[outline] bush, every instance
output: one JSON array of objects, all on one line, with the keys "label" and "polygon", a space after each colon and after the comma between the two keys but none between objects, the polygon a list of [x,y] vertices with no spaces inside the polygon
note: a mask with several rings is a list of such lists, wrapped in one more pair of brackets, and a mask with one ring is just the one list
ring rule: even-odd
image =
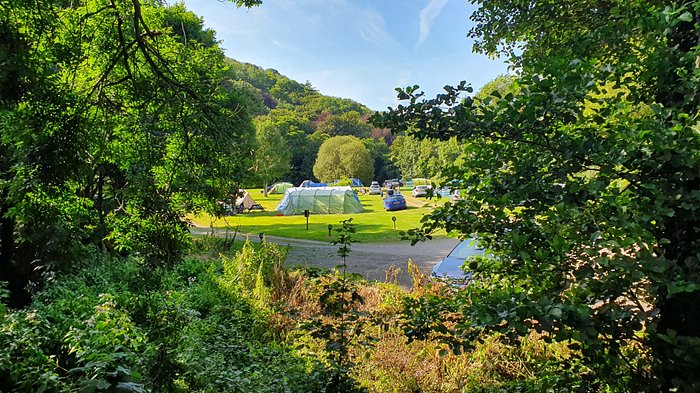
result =
[{"label": "bush", "polygon": [[[268,289],[272,279],[261,274],[274,271],[271,264],[258,264],[277,252],[271,246],[249,261],[240,258],[242,270],[233,270],[247,277],[245,282],[254,286],[234,293],[228,292],[233,284],[223,287],[226,268],[219,262],[186,259],[172,268],[155,268],[144,265],[140,259],[111,257],[103,254],[95,254],[80,263],[84,267],[74,274],[61,276],[37,294],[31,306],[25,310],[9,311],[0,322],[0,387],[9,391],[154,391],[158,392],[185,391],[244,391],[249,392],[322,391],[330,378],[323,365],[312,358],[293,355],[291,349],[273,341],[267,320],[246,295],[263,285]],[[254,252],[248,249],[246,257]]]}]

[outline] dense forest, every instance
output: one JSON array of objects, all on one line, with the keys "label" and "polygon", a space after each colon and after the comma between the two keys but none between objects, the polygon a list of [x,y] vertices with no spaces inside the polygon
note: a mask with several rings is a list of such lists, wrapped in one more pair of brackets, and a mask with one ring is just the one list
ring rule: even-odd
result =
[{"label": "dense forest", "polygon": [[[250,181],[256,185],[265,185],[277,180],[286,180],[296,185],[305,180],[319,180],[312,172],[321,143],[330,138],[340,136],[352,136],[361,140],[372,156],[371,167],[374,176],[369,176],[362,180],[369,182],[376,178],[381,180],[398,175],[389,163],[389,147],[393,139],[389,131],[374,128],[366,121],[372,112],[364,106],[352,100],[326,96],[319,93],[308,83],[302,84],[284,77],[274,70],[264,70],[256,66],[227,59],[231,81],[248,94],[248,106],[254,108],[257,148],[255,152],[254,176]],[[345,177],[358,177],[350,173]]]},{"label": "dense forest", "polygon": [[[461,151],[455,139],[445,142],[434,139],[419,140],[387,129],[374,127],[367,121],[372,111],[353,100],[326,96],[319,93],[308,82],[304,84],[291,80],[273,70],[264,70],[257,66],[226,59],[232,84],[241,90],[251,115],[255,117],[256,137],[254,176],[251,181],[254,185],[265,185],[277,180],[283,180],[298,184],[307,179],[326,181],[338,179],[333,177],[321,179],[313,170],[321,144],[330,138],[341,136],[352,136],[360,139],[371,156],[370,170],[346,171],[344,177],[358,177],[366,184],[374,180],[382,181],[393,178],[431,178],[438,182],[449,180],[441,176],[442,170],[458,158]],[[494,84],[485,87],[485,91],[495,88]],[[372,173],[362,177],[357,173]]]},{"label": "dense forest", "polygon": [[[309,83],[295,82],[275,72],[226,58],[212,31],[182,5],[136,0],[87,0],[83,2],[0,0],[0,387],[3,391],[160,392],[231,392],[700,391],[700,342],[699,207],[700,1],[487,1],[477,0],[470,36],[478,53],[508,58],[514,74],[500,77],[477,93],[464,81],[434,98],[426,98],[417,85],[397,90],[401,105],[376,114],[352,100],[323,96]],[[333,180],[339,174],[325,169],[323,153],[338,144],[352,147],[352,160],[366,165],[343,169],[365,181],[399,177],[424,177],[460,188],[459,200],[439,206],[405,237],[415,243],[429,239],[439,230],[472,238],[488,252],[465,263],[476,279],[462,288],[429,281],[411,262],[412,290],[399,288],[388,270],[386,283],[371,283],[345,272],[345,257],[351,252],[355,228],[349,219],[335,230],[341,269],[285,268],[285,250],[267,242],[243,244],[234,237],[193,239],[188,230],[188,214],[222,215],[220,203],[242,187],[263,186],[277,180]],[[265,6],[258,0],[234,0],[237,7]]]}]

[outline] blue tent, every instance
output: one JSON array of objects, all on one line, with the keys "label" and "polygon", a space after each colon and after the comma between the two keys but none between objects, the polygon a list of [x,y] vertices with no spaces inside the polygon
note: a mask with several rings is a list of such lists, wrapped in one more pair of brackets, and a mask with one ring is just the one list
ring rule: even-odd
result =
[{"label": "blue tent", "polygon": [[305,180],[298,186],[301,188],[309,188],[322,187],[326,187],[329,185],[326,183],[316,183],[310,180]]},{"label": "blue tent", "polygon": [[362,187],[363,185],[361,181],[359,179],[355,178],[350,178],[350,179],[352,182],[352,187]]}]

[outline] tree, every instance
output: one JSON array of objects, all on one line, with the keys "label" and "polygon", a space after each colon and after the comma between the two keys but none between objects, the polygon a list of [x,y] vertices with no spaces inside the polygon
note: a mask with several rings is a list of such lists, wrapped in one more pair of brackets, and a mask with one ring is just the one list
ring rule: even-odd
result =
[{"label": "tree", "polygon": [[486,84],[473,96],[482,100],[489,98],[492,100],[497,98],[493,93],[497,91],[497,95],[503,97],[510,93],[515,95],[518,91],[518,87],[514,75],[500,75]]},{"label": "tree", "polygon": [[390,157],[392,162],[399,170],[402,176],[409,179],[414,178],[426,178],[446,180],[450,180],[449,171],[462,153],[462,149],[455,137],[445,141],[430,138],[420,139],[410,135],[399,135],[394,141],[390,148]]},{"label": "tree", "polygon": [[315,134],[320,135],[325,135],[330,137],[346,135],[351,135],[360,138],[368,138],[372,129],[370,125],[366,123],[358,112],[351,111],[341,114],[327,116],[317,123]]},{"label": "tree", "polygon": [[[34,3],[3,1],[0,7],[0,24],[3,34],[0,75],[4,87],[0,97],[0,150],[3,156],[0,169],[0,262],[0,280],[8,280],[15,301],[30,277],[40,282],[36,272],[47,274],[69,268],[74,259],[94,247],[115,251],[140,253],[149,265],[167,263],[176,260],[190,240],[184,216],[189,211],[215,211],[215,201],[236,186],[248,165],[249,139],[253,129],[241,102],[225,88],[224,57],[200,19],[179,6],[168,8],[152,3],[129,1],[64,3],[42,0]],[[235,1],[239,5],[255,5],[257,0]]]},{"label": "tree", "polygon": [[297,105],[301,104],[304,96],[313,92],[309,87],[287,78],[281,77],[276,82],[269,92],[277,101],[283,101],[290,104]]},{"label": "tree", "polygon": [[361,140],[353,136],[338,136],[327,139],[320,147],[317,158],[312,171],[318,180],[326,182],[336,180],[343,177],[352,178],[358,178],[364,183],[370,183],[374,174],[374,170],[373,166],[374,162],[368,150],[364,145]]},{"label": "tree", "polygon": [[389,148],[385,143],[383,139],[365,138],[363,141],[373,159],[374,165],[374,180],[382,181],[398,177],[398,171],[395,166],[391,162],[389,156]]},{"label": "tree", "polygon": [[297,112],[285,109],[278,108],[271,111],[268,117],[282,133],[287,144],[286,149],[290,152],[291,156],[290,168],[287,174],[287,180],[295,184],[299,184],[304,180],[309,179],[313,176],[312,169],[321,141],[314,140],[310,135],[312,131],[312,127],[310,121],[302,116]]},{"label": "tree", "polygon": [[418,165],[418,162],[420,158],[420,140],[411,136],[399,135],[394,139],[393,143],[390,147],[390,157],[393,164],[398,168],[401,175],[404,178],[410,179],[416,177],[421,177],[422,174]]},{"label": "tree", "polygon": [[279,179],[289,170],[290,166],[291,155],[281,131],[268,119],[260,118],[256,123],[256,143],[254,165],[252,170],[259,178],[262,182],[264,195],[267,196],[267,188],[271,181]]},{"label": "tree", "polygon": [[224,84],[224,89],[227,90],[230,95],[229,100],[239,103],[239,109],[246,112],[244,115],[249,118],[253,118],[265,115],[269,113],[269,109],[264,103],[264,98],[256,88],[247,82],[239,80],[227,80]]},{"label": "tree", "polygon": [[519,70],[517,90],[502,95],[497,89],[484,97],[464,97],[473,90],[464,82],[427,101],[415,86],[398,93],[407,103],[374,118],[375,124],[421,137],[458,138],[467,147],[464,165],[453,173],[468,190],[461,203],[436,209],[414,240],[439,227],[467,235],[477,234],[480,244],[492,250],[493,258],[471,260],[468,267],[481,278],[444,306],[459,309],[464,317],[454,333],[472,339],[484,331],[499,331],[513,338],[536,329],[581,351],[581,364],[571,375],[592,389],[603,389],[598,382],[614,389],[659,391],[700,389],[700,310],[699,252],[700,204],[700,138],[697,114],[699,106],[698,39],[698,2],[623,2],[569,1],[565,6],[545,1],[512,2],[483,0],[473,16],[475,48],[489,54],[505,53]]}]

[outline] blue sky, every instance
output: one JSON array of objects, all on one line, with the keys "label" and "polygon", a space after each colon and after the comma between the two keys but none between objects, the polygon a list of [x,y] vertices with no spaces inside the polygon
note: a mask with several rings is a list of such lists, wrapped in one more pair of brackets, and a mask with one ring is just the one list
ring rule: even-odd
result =
[{"label": "blue sky", "polygon": [[465,80],[477,89],[500,74],[506,73],[507,67],[502,60],[490,60],[486,56],[472,53],[472,41],[465,37],[472,22],[468,20],[474,8],[465,0],[264,0],[261,6],[250,9],[238,9],[231,3],[212,0],[185,0],[186,7],[203,17],[206,26],[215,30],[228,57],[267,68],[274,68],[282,74],[301,83],[308,81],[323,94],[355,100],[375,110],[384,110],[389,106],[396,106],[396,88],[417,84],[430,96],[441,93],[443,86]]}]

